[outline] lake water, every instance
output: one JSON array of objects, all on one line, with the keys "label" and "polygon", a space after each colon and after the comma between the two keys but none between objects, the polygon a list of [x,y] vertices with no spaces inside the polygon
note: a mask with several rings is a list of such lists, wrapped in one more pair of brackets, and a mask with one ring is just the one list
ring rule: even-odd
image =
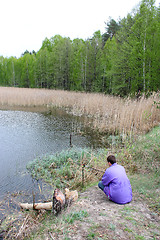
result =
[{"label": "lake water", "polygon": [[[28,162],[40,156],[47,154],[53,154],[69,148],[70,142],[70,133],[84,130],[82,124],[77,118],[62,114],[57,114],[56,110],[53,114],[47,114],[35,112],[15,111],[10,111],[0,110],[0,199],[4,197],[7,192],[15,192],[22,191],[31,192],[35,187],[36,189],[36,184],[30,176],[26,169],[26,166]],[[93,145],[91,137],[87,136],[83,136],[79,134],[73,134],[72,139],[72,143],[77,147],[89,147]]]}]

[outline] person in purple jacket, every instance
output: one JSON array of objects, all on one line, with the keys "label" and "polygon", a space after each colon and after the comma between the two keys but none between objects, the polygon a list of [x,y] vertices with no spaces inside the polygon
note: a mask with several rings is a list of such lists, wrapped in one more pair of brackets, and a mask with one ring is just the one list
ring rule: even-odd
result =
[{"label": "person in purple jacket", "polygon": [[98,187],[106,194],[109,199],[110,200],[116,203],[121,204],[125,204],[131,202],[132,198],[132,190],[130,182],[126,174],[124,167],[116,163],[116,159],[114,155],[111,155],[107,157],[108,165],[109,163],[109,168],[107,168],[103,176],[101,181],[98,183]]}]

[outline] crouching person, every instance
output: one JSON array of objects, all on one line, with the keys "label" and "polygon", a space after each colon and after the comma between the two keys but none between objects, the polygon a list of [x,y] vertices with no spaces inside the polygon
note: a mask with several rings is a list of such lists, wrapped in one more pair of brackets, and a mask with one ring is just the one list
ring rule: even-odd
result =
[{"label": "crouching person", "polygon": [[106,194],[109,199],[110,200],[116,203],[121,204],[125,204],[131,202],[132,198],[132,190],[130,182],[126,174],[124,167],[116,163],[116,159],[114,155],[111,155],[107,157],[109,168],[107,168],[103,176],[101,181],[98,183],[98,187]]}]

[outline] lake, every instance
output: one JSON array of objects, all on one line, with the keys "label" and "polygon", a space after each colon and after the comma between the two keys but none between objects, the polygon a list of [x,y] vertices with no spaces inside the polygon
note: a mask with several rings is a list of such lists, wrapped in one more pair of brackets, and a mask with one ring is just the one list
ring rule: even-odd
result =
[{"label": "lake", "polygon": [[83,125],[78,118],[65,114],[56,110],[52,112],[52,114],[46,113],[4,110],[0,110],[0,199],[4,197],[8,192],[13,193],[21,191],[27,192],[31,192],[37,188],[37,182],[35,182],[27,171],[26,168],[27,163],[38,157],[42,156],[46,154],[54,154],[70,147],[70,135],[72,132],[72,143],[74,146],[83,148],[87,147],[91,147],[93,144],[92,139],[89,135],[85,134],[84,135],[80,134],[83,130]]}]

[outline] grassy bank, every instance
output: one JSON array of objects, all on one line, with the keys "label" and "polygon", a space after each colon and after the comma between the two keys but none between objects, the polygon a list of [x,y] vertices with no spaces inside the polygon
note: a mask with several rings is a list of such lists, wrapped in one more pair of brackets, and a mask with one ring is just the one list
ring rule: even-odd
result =
[{"label": "grassy bank", "polygon": [[[70,149],[52,156],[45,156],[42,158],[36,159],[28,164],[28,169],[35,178],[40,178],[56,187],[63,189],[67,187],[71,189],[77,189],[80,195],[77,203],[64,210],[58,217],[53,216],[51,211],[26,211],[16,216],[12,216],[13,221],[7,218],[1,223],[0,230],[7,229],[6,235],[6,239],[34,239],[38,240],[43,239],[54,239],[59,240],[83,239],[90,240],[94,239],[98,240],[113,239],[135,239],[139,240],[152,239],[158,239],[160,231],[158,224],[157,216],[160,215],[160,140],[160,127],[156,127],[150,132],[143,136],[140,136],[135,142],[127,141],[122,149],[118,144],[112,145],[110,149],[102,149],[98,151],[94,151],[90,149]],[[106,156],[111,153],[115,154],[119,164],[123,165],[131,182],[133,193],[133,201],[129,204],[122,206],[112,204],[106,200],[106,196],[101,194],[101,191],[95,188],[103,173],[102,173],[108,165],[106,162]],[[84,173],[84,187],[82,183],[82,164],[85,164]],[[24,214],[23,221],[18,218]],[[81,238],[76,237],[80,234]]]},{"label": "grassy bank", "polygon": [[[89,149],[80,149],[72,148],[52,156],[46,156],[41,159],[36,159],[29,163],[27,167],[33,177],[37,179],[42,179],[51,184],[56,188],[57,187],[61,189],[68,187],[71,189],[77,189],[81,190],[85,186],[87,186],[99,180],[103,174],[107,165],[106,156],[112,153],[116,155],[119,164],[122,164],[125,168],[130,177],[134,191],[140,194],[138,196],[145,197],[152,202],[154,198],[155,210],[160,211],[158,201],[159,195],[155,192],[160,186],[160,136],[160,127],[155,127],[152,131],[143,136],[141,136],[134,142],[126,140],[125,144],[122,149],[119,144],[115,145],[108,149],[101,149],[96,151]],[[82,170],[84,170],[84,177],[82,171]]]},{"label": "grassy bank", "polygon": [[[106,212],[102,208],[100,212],[96,213],[89,210],[86,205],[79,207],[78,203],[71,210],[67,209],[58,217],[53,217],[50,212],[40,213],[42,214],[39,219],[34,231],[26,232],[27,237],[23,239],[46,239],[47,236],[55,237],[55,239],[76,239],[78,229],[81,229],[81,235],[83,235],[83,231],[81,228],[83,221],[88,226],[85,239],[91,240],[94,239],[114,239],[120,228],[122,231],[121,236],[125,235],[123,239],[146,239],[144,236],[146,230],[148,235],[153,239],[157,239],[158,234],[157,225],[157,221],[148,221],[148,210],[144,209],[144,204],[150,208],[150,213],[154,218],[160,214],[160,142],[160,127],[157,127],[145,135],[138,138],[136,142],[132,142],[126,141],[125,146],[121,149],[119,145],[114,145],[114,147],[96,152],[88,149],[70,149],[57,155],[51,156],[45,156],[44,158],[35,160],[28,165],[28,169],[32,172],[33,176],[39,178],[44,178],[46,181],[63,188],[66,187],[82,190],[88,189],[88,193],[83,196],[87,203],[87,200],[93,191],[89,186],[96,184],[102,175],[102,172],[97,172],[95,169],[104,171],[107,166],[106,161],[106,156],[111,153],[116,154],[119,164],[122,164],[125,168],[131,182],[133,193],[134,203],[127,206],[119,207],[119,205],[113,206]],[[81,171],[83,163],[85,163],[85,178],[84,187],[82,187],[82,176]],[[98,221],[98,217],[103,218],[104,222],[108,223],[108,228],[103,229]],[[88,207],[96,209],[94,204],[97,200],[97,189],[95,195],[91,197],[93,202]],[[33,219],[37,219],[37,214],[31,211],[30,215]],[[52,175],[52,169],[56,175],[55,179]],[[109,203],[106,203],[104,198],[104,206],[108,206]],[[120,216],[120,219],[117,224],[116,218]],[[81,205],[84,202],[83,197],[80,201]],[[106,220],[109,215],[110,220]],[[51,176],[50,180],[47,176]],[[108,212],[112,210],[114,212]],[[88,167],[93,169],[86,168]]]},{"label": "grassy bank", "polygon": [[[55,187],[63,189],[68,186],[71,189],[78,189],[80,190],[87,186],[96,182],[100,179],[107,166],[106,160],[106,156],[112,153],[116,155],[118,160],[118,163],[124,166],[130,178],[134,193],[140,198],[148,202],[148,205],[156,212],[160,213],[160,207],[159,203],[160,193],[159,189],[160,187],[160,136],[160,127],[156,127],[150,132],[143,136],[141,136],[134,142],[126,141],[125,145],[121,149],[119,144],[113,146],[109,149],[103,149],[96,151],[89,149],[71,149],[53,156],[46,156],[41,159],[37,159],[28,164],[28,168],[34,178],[40,179],[41,178]],[[84,181],[83,183],[82,170],[85,163],[84,172]]]},{"label": "grassy bank", "polygon": [[[113,97],[100,94],[90,94],[61,91],[37,89],[0,88],[0,106],[4,109],[11,106],[28,108],[27,107],[42,106],[51,111],[53,107],[62,108],[74,115],[81,115],[86,116],[86,125],[91,124],[93,128],[104,133],[109,130],[112,134],[111,139],[111,144],[109,148],[96,151],[89,149],[76,149],[72,148],[52,156],[45,156],[42,158],[36,159],[27,166],[33,178],[42,179],[48,183],[63,190],[66,187],[82,191],[86,190],[89,186],[97,184],[107,166],[106,161],[106,156],[112,153],[116,155],[119,164],[124,166],[130,179],[133,191],[135,202],[142,204],[146,203],[156,217],[160,212],[160,178],[160,127],[158,126],[160,121],[160,109],[156,108],[160,98],[158,93],[152,95],[147,99],[143,97],[137,101],[136,99],[122,99],[118,97]],[[27,214],[25,219],[20,229],[21,232],[20,239],[47,239],[48,233],[54,233],[63,237],[59,239],[69,240],[68,233],[75,232],[71,225],[75,226],[77,223],[79,228],[88,215],[88,209],[84,207],[80,209],[75,209],[70,212],[65,212],[64,217],[56,218],[52,216],[50,212],[35,212],[31,211]],[[118,213],[124,221],[121,225],[125,224],[123,231],[129,235],[125,239],[146,239],[138,235],[138,231],[134,234],[134,230],[129,228],[125,220],[131,223],[135,226],[139,222],[136,218],[126,215],[134,212],[132,208],[128,206],[124,206],[122,210],[120,208]],[[90,227],[86,235],[88,239],[108,239],[99,229],[97,221],[90,223],[86,222]],[[111,236],[109,239],[113,239],[117,225],[112,218],[113,222],[109,222],[106,229],[109,229]],[[98,214],[103,216],[106,223],[107,214],[102,211]],[[92,207],[96,201],[97,191],[93,197]],[[13,235],[8,232],[8,239],[14,239]],[[27,230],[23,229],[27,222],[28,226]],[[154,227],[148,224],[147,229]],[[134,139],[132,135],[140,135]],[[84,171],[84,179],[82,176],[82,168]],[[116,133],[120,134],[117,136],[112,136]],[[140,133],[147,133],[141,136]],[[32,226],[37,230],[33,231]],[[110,216],[114,216],[114,211]],[[156,238],[156,233],[152,234]]]},{"label": "grassy bank", "polygon": [[135,174],[131,175],[130,176],[131,183],[133,187],[134,192],[137,194],[137,198],[139,197],[143,199],[145,201],[147,201],[148,205],[153,211],[158,213],[160,216],[160,127],[156,127],[150,132],[143,136],[140,136],[139,138],[133,146],[132,150],[131,151],[132,161],[136,164],[137,168],[137,172]]},{"label": "grassy bank", "polygon": [[150,97],[146,98],[143,96],[137,100],[136,98],[132,99],[128,98],[127,99],[123,99],[119,97],[115,97],[102,94],[95,93],[91,93],[71,92],[60,90],[34,89],[12,88],[0,87],[0,108],[14,107],[33,107],[38,106],[45,107],[51,111],[53,107],[63,108],[71,114],[81,116],[85,116],[86,118],[85,124],[91,126],[101,132],[111,132],[112,134],[119,133],[123,135],[130,134],[145,133],[150,130],[160,122],[160,110],[156,107],[160,101],[160,93],[153,93]]},{"label": "grassy bank", "polygon": [[[109,149],[102,149],[98,151],[94,151],[90,149],[76,149],[72,148],[52,156],[45,156],[42,158],[36,159],[28,164],[28,169],[35,178],[40,178],[56,187],[63,189],[67,187],[71,189],[78,189],[80,196],[76,204],[71,206],[63,211],[58,217],[53,216],[50,211],[23,211],[24,219],[22,222],[18,221],[13,217],[14,221],[8,227],[6,218],[1,225],[1,229],[7,229],[6,239],[34,239],[38,240],[43,239],[62,239],[66,240],[77,239],[79,235],[82,237],[78,239],[97,240],[113,239],[115,238],[144,240],[147,239],[158,239],[160,231],[158,224],[157,216],[160,215],[160,140],[160,127],[157,127],[145,135],[139,137],[135,142],[131,142],[130,139],[123,143],[123,147],[120,147],[119,142],[112,144]],[[100,191],[93,187],[97,184],[103,173],[97,170],[104,171],[107,166],[106,161],[106,156],[111,153],[115,154],[118,160],[118,163],[123,165],[131,182],[133,193],[133,201],[128,205],[121,206],[110,204],[106,199],[105,194],[102,199]],[[84,187],[82,183],[82,164],[85,164],[84,173]]]},{"label": "grassy bank", "polygon": [[[88,182],[92,182],[98,180],[95,177],[95,172],[97,177],[97,175],[102,174],[103,165],[106,164],[105,158],[107,151],[103,149],[95,151],[91,149],[85,149],[71,148],[61,152],[54,155],[45,156],[42,158],[35,159],[34,161],[28,163],[27,168],[30,172],[33,178],[38,179],[42,179],[56,188],[64,189],[65,187],[80,189],[82,188],[82,185],[86,185]],[[84,172],[84,178],[82,182],[82,169]]]}]

